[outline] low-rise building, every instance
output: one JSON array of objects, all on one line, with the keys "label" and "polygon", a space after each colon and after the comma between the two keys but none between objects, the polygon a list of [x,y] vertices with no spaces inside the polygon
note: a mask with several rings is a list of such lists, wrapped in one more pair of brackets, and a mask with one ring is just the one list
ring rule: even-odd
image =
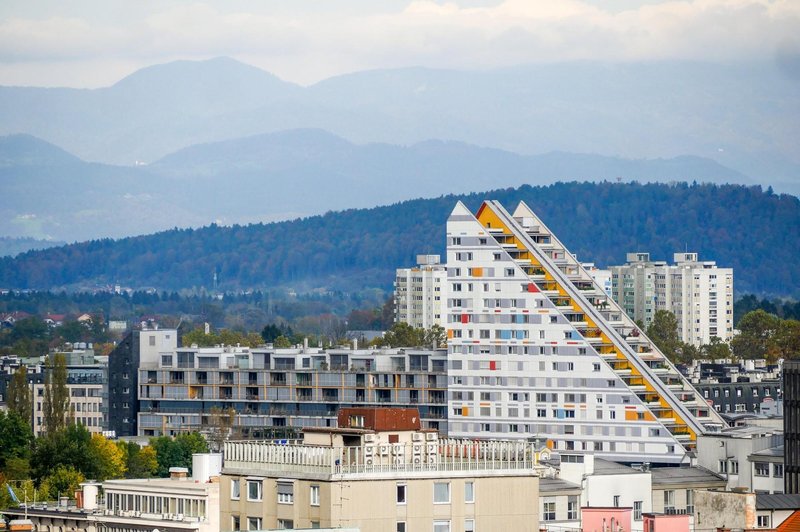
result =
[{"label": "low-rise building", "polygon": [[[727,480],[726,489],[742,488],[749,491],[761,490],[771,493],[783,491],[783,468],[775,468],[777,458],[754,453],[783,446],[783,432],[779,430],[756,426],[741,426],[726,429],[717,433],[708,433],[698,437],[697,454],[697,462],[699,466],[719,474]],[[770,479],[767,486],[765,479]]]},{"label": "low-rise building", "polygon": [[220,530],[219,515],[219,506],[221,455],[195,454],[193,458],[193,477],[187,477],[187,468],[171,468],[172,477],[167,479],[144,479],[110,480],[101,484],[93,482],[82,483],[76,501],[70,501],[65,497],[54,504],[42,503],[3,510],[4,514],[12,518],[28,518],[33,526],[32,530],[52,532],[70,531],[79,532],[141,532],[157,530],[171,532],[216,532]]},{"label": "low-rise building", "polygon": [[246,441],[225,443],[221,504],[221,531],[282,528],[353,527],[365,532],[432,530],[436,532],[486,530],[538,530],[538,453],[533,444],[524,442],[482,442],[458,440],[439,440],[437,432],[421,430],[418,413],[412,409],[341,409],[337,428],[305,429],[303,443],[291,444]]}]

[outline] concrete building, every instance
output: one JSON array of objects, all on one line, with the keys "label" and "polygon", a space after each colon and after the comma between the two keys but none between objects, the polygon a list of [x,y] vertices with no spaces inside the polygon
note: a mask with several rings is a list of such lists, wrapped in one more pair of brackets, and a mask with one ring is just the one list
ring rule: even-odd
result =
[{"label": "concrete building", "polygon": [[733,270],[729,268],[719,268],[714,261],[698,261],[698,253],[674,253],[674,265],[669,265],[664,261],[652,261],[649,253],[627,253],[627,263],[621,266],[611,266],[613,297],[631,319],[640,320],[646,327],[650,325],[657,310],[671,311],[677,318],[680,337],[683,341],[698,346],[710,343],[713,336],[728,341],[733,335]]},{"label": "concrete building", "polygon": [[108,430],[118,437],[134,436],[138,435],[137,425],[138,421],[139,403],[137,394],[139,389],[139,375],[138,368],[143,360],[147,365],[159,360],[161,352],[170,353],[174,352],[178,345],[178,332],[174,329],[147,328],[140,330],[133,330],[119,343],[109,356],[108,403]]},{"label": "concrete building", "polygon": [[172,478],[164,479],[145,479],[111,480],[103,483],[87,482],[83,483],[75,501],[63,499],[55,504],[40,503],[32,506],[2,510],[9,517],[25,517],[33,523],[33,530],[47,532],[141,532],[157,530],[169,532],[216,532],[220,530],[219,479],[221,456],[210,454],[194,454],[193,459],[193,477],[187,477],[186,468],[171,468]]},{"label": "concrete building", "polygon": [[582,263],[582,267],[588,272],[595,284],[601,288],[609,297],[612,297],[612,274],[610,270],[598,268],[594,263]]},{"label": "concrete building", "polygon": [[450,436],[487,439],[537,439],[560,451],[591,451],[601,458],[623,462],[680,463],[706,425],[721,427],[724,423],[681,374],[592,279],[590,275],[526,205],[521,204],[512,216],[498,202],[485,202],[475,216],[459,202],[447,222],[448,305],[447,324],[449,360],[448,379]]},{"label": "concrete building", "polygon": [[533,531],[538,529],[538,453],[532,444],[524,442],[481,442],[454,440],[439,440],[436,432],[421,430],[418,414],[412,410],[384,409],[342,409],[336,429],[305,429],[305,442],[293,446],[261,442],[226,442],[222,487],[221,531],[282,528],[351,527],[366,532],[429,530],[436,532],[487,530]]},{"label": "concrete building", "polygon": [[707,433],[698,439],[697,452],[697,462],[700,466],[717,473],[727,480],[726,489],[741,488],[748,491],[763,493],[782,493],[784,489],[783,446],[784,439],[782,431],[758,426],[743,426],[726,429],[718,433]]},{"label": "concrete building", "polygon": [[800,495],[796,494],[756,494],[756,524],[758,528],[774,529],[778,532],[795,532],[800,530]]},{"label": "concrete building", "polygon": [[746,490],[728,491],[698,490],[694,492],[695,502],[694,525],[696,531],[735,530],[748,530],[756,528],[756,495]]},{"label": "concrete building", "polygon": [[440,255],[417,255],[418,267],[397,269],[394,285],[395,322],[408,324],[416,328],[428,329],[435,325],[444,326],[447,277],[446,267],[440,263]]},{"label": "concrete building", "polygon": [[287,349],[230,347],[199,348],[190,346],[158,352],[158,356],[142,357],[138,368],[139,395],[138,432],[143,437],[209,429],[213,424],[212,409],[235,410],[232,432],[246,438],[291,437],[300,429],[307,427],[336,427],[340,407],[357,406],[418,407],[424,428],[447,431],[446,389],[446,350],[402,349],[321,349],[305,347]]}]

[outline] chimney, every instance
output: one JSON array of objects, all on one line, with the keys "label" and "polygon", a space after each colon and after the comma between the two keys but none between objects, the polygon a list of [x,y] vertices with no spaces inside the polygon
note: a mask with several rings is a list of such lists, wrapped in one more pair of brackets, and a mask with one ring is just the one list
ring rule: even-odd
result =
[{"label": "chimney", "polygon": [[170,479],[186,479],[188,476],[188,468],[184,467],[169,467]]},{"label": "chimney", "polygon": [[86,482],[80,484],[82,491],[82,505],[80,505],[83,509],[90,510],[94,510],[98,508],[98,491],[101,484],[94,482]]},{"label": "chimney", "polygon": [[304,353],[308,351],[309,346],[309,342],[307,337],[305,337],[303,341],[303,351]]},{"label": "chimney", "polygon": [[357,350],[358,348],[358,339],[356,338],[354,338],[352,344],[352,348],[353,350]]}]

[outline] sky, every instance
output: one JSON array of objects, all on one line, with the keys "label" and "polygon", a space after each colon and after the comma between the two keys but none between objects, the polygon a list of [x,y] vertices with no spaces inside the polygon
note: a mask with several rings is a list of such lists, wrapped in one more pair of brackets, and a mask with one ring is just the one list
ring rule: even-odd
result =
[{"label": "sky", "polygon": [[446,1],[418,0],[241,0],[187,2],[146,0],[124,1],[3,0],[0,4],[0,85],[104,87],[145,66],[177,60],[229,56],[276,74],[286,80],[306,85],[339,74],[368,69],[416,66],[462,69],[490,69],[528,63],[579,60],[624,61],[691,60],[720,62],[767,61],[796,64],[800,54],[800,0],[468,0]]}]

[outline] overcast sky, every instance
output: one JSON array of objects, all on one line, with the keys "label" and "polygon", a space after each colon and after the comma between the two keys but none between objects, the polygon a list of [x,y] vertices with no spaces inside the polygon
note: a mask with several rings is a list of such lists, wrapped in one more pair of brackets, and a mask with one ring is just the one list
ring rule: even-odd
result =
[{"label": "overcast sky", "polygon": [[637,0],[461,0],[452,2],[384,0],[228,0],[223,2],[123,1],[3,0],[0,4],[0,85],[95,87],[109,85],[140,67],[180,59],[199,59],[227,55],[270,71],[284,79],[306,84],[338,74],[372,68],[420,66],[466,69],[502,67],[521,63],[589,59],[617,61],[687,59],[718,61],[766,60],[800,51],[800,0],[699,0],[677,1]]}]

